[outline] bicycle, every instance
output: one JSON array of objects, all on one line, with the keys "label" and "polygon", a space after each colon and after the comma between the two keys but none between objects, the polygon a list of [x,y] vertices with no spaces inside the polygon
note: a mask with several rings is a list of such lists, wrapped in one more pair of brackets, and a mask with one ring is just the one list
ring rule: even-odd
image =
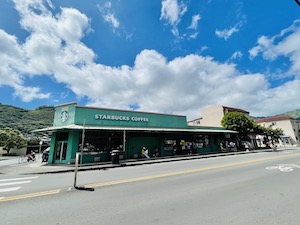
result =
[{"label": "bicycle", "polygon": [[29,162],[27,160],[27,156],[25,155],[21,155],[18,160],[19,165],[20,164],[22,163]]}]

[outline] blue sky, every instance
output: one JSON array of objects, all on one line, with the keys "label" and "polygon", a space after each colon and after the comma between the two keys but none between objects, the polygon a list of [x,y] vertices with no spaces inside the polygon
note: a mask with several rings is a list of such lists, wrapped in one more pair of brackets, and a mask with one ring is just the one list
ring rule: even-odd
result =
[{"label": "blue sky", "polygon": [[260,1],[226,0],[77,0],[0,0],[0,103],[31,109],[44,105],[57,105],[75,101],[82,105],[185,115],[190,119],[201,117],[201,109],[213,105],[222,105],[244,109],[254,116],[269,116],[300,108],[300,6],[293,0],[268,0]]}]

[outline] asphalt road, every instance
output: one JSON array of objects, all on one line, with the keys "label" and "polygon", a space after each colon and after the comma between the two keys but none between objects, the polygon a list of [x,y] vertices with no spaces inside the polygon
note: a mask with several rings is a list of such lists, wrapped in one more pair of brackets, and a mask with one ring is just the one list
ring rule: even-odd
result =
[{"label": "asphalt road", "polygon": [[128,225],[168,224],[239,225],[251,225],[255,224],[270,225],[284,224],[298,225],[300,220],[300,181],[299,177],[300,169],[300,151],[293,151],[261,153],[213,158],[118,168],[106,170],[82,172],[78,173],[78,186],[95,188],[95,191],[81,191],[73,189],[74,173],[40,175],[31,182],[15,192],[11,192],[4,198],[0,199],[0,208],[2,225],[19,224],[28,225],[43,224],[47,225],[106,224],[115,225],[119,224]]}]

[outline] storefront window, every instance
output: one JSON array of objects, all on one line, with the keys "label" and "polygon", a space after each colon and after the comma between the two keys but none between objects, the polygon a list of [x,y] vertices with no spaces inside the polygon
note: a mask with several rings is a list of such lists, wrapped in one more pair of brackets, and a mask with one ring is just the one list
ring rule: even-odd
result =
[{"label": "storefront window", "polygon": [[166,139],[164,141],[164,150],[167,151],[174,151],[174,148],[176,148],[176,140]]},{"label": "storefront window", "polygon": [[206,148],[210,146],[209,136],[207,135],[195,135],[194,137],[194,141],[193,141],[196,148]]},{"label": "storefront window", "polygon": [[[89,131],[85,133],[85,139],[84,141],[86,145],[87,143],[91,146],[93,146],[93,151],[100,152],[108,152],[112,150],[113,149],[118,149],[122,148],[123,142],[123,133],[121,132],[109,132],[93,131]],[[80,140],[80,143],[82,143],[82,140]]]}]

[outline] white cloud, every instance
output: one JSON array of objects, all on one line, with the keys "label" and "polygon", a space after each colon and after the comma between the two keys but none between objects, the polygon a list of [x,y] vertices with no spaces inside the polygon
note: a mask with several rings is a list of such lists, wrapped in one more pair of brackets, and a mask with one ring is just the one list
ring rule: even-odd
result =
[{"label": "white cloud", "polygon": [[196,32],[192,34],[189,36],[189,39],[196,39],[198,36],[199,32]]},{"label": "white cloud", "polygon": [[111,10],[112,6],[111,2],[106,2],[104,6],[105,7],[103,7],[98,4],[97,5],[98,8],[105,22],[109,23],[113,28],[114,33],[116,31],[114,30],[120,26],[120,22],[119,21],[115,15],[115,13]]},{"label": "white cloud", "polygon": [[16,74],[12,68],[17,68],[22,67],[22,63],[20,63],[19,59],[23,57],[23,52],[17,41],[16,37],[8,34],[4,31],[0,29],[0,59],[2,63],[1,62],[0,73],[0,86],[3,85],[9,85],[11,86],[16,83],[21,83],[22,79]]},{"label": "white cloud", "polygon": [[200,52],[204,52],[205,50],[210,49],[206,46],[202,46],[200,50]]},{"label": "white cloud", "polygon": [[52,0],[46,0],[47,3],[51,9],[55,9],[55,7],[51,1]]},{"label": "white cloud", "polygon": [[220,38],[223,38],[224,40],[228,40],[233,34],[239,32],[239,30],[243,23],[241,20],[240,22],[236,24],[232,27],[228,28],[230,29],[218,30],[218,28],[215,32],[216,36]]},{"label": "white cloud", "polygon": [[[32,87],[25,84],[31,76],[49,76],[56,82],[63,83],[74,93],[80,97],[87,97],[90,104],[103,107],[129,109],[131,104],[137,106],[139,110],[166,113],[172,113],[186,115],[191,119],[199,116],[200,109],[210,105],[219,104],[242,108],[250,111],[252,115],[272,115],[300,107],[299,70],[299,51],[300,27],[296,27],[280,34],[284,39],[276,44],[267,38],[259,42],[257,54],[267,52],[267,45],[275,48],[275,55],[282,55],[288,57],[293,64],[291,70],[298,74],[298,78],[276,88],[270,88],[270,84],[265,75],[251,72],[244,74],[237,70],[234,63],[219,63],[212,57],[193,54],[169,59],[155,50],[143,50],[136,56],[133,66],[113,67],[95,63],[96,55],[93,50],[84,45],[81,40],[90,29],[90,22],[86,16],[75,9],[62,8],[60,13],[53,15],[40,5],[42,13],[36,14],[29,4],[25,4],[33,1],[16,0],[16,7],[21,15],[20,24],[28,31],[29,35],[22,44],[15,36],[7,34],[4,30],[0,30],[0,57],[2,64],[0,75],[0,84],[10,86],[15,89],[15,96],[27,102],[37,98],[51,98],[51,93],[43,93],[42,87]],[[35,1],[34,7],[39,7],[39,1]],[[272,54],[265,54],[267,58],[273,58]],[[237,51],[236,57],[240,55]]]},{"label": "white cloud", "polygon": [[215,33],[217,36],[217,37],[222,38],[225,40],[229,39],[234,33],[238,32],[238,29],[234,26],[234,27],[229,28],[231,29],[226,29],[219,31],[221,30],[216,30]]},{"label": "white cloud", "polygon": [[104,3],[104,5],[97,4],[97,7],[102,17],[104,22],[110,25],[112,28],[113,33],[117,36],[121,38],[125,38],[125,40],[131,40],[133,35],[133,34],[129,32],[123,22],[122,24],[119,19],[116,15],[116,13],[113,8],[112,3],[109,1],[108,1]]},{"label": "white cloud", "polygon": [[283,30],[278,34],[272,37],[262,36],[258,38],[256,46],[249,50],[250,59],[254,59],[256,57],[261,53],[264,59],[273,61],[274,60],[281,56],[287,57],[290,61],[292,65],[289,71],[289,74],[296,75],[300,78],[300,60],[299,62],[300,54],[300,20],[295,20],[293,24],[289,27]]},{"label": "white cloud", "polygon": [[2,64],[0,68],[0,86],[4,86],[2,85],[13,87],[15,91],[14,95],[21,98],[24,102],[28,102],[34,99],[41,99],[45,98],[50,97],[50,93],[42,93],[38,87],[25,87],[23,84],[23,78],[22,71],[26,67],[24,62],[21,62],[25,59],[25,54],[23,50],[21,45],[17,42],[17,38],[4,32],[3,30],[0,30],[0,51],[1,49],[0,58]]},{"label": "white cloud", "polygon": [[112,6],[111,2],[106,2],[105,5],[106,8],[111,8]]},{"label": "white cloud", "polygon": [[171,25],[176,25],[180,22],[182,14],[183,16],[187,10],[187,6],[183,4],[184,3],[178,4],[177,0],[162,0],[161,16],[160,19],[164,19]]},{"label": "white cloud", "polygon": [[189,25],[188,29],[197,29],[198,27],[198,23],[201,18],[199,14],[195,15],[192,16],[192,21],[190,27]]},{"label": "white cloud", "polygon": [[275,46],[273,45],[274,39],[269,39],[265,36],[262,36],[258,38],[257,42],[258,44],[250,50],[249,49],[250,58],[252,59],[256,57],[260,52],[263,52],[263,56],[267,59],[269,59],[273,60],[277,57],[277,53],[276,53],[274,48]]},{"label": "white cloud", "polygon": [[235,51],[231,57],[231,59],[235,59],[242,58],[243,55],[241,51],[236,51],[236,53]]},{"label": "white cloud", "polygon": [[104,18],[106,22],[110,23],[112,24],[114,28],[118,28],[120,24],[118,19],[113,15],[115,14],[107,14],[102,16],[104,17]]},{"label": "white cloud", "polygon": [[174,36],[178,36],[179,34],[177,26],[181,20],[181,18],[187,11],[187,6],[182,2],[179,4],[177,0],[162,0],[162,4],[160,20],[164,20],[168,23],[167,24],[172,26],[172,32]]},{"label": "white cloud", "polygon": [[50,93],[45,93],[47,94],[41,93],[40,87],[29,87],[19,86],[17,85],[13,88],[15,88],[15,91],[14,96],[17,97],[22,98],[20,99],[24,102],[29,102],[35,99],[45,99],[50,97]]}]

